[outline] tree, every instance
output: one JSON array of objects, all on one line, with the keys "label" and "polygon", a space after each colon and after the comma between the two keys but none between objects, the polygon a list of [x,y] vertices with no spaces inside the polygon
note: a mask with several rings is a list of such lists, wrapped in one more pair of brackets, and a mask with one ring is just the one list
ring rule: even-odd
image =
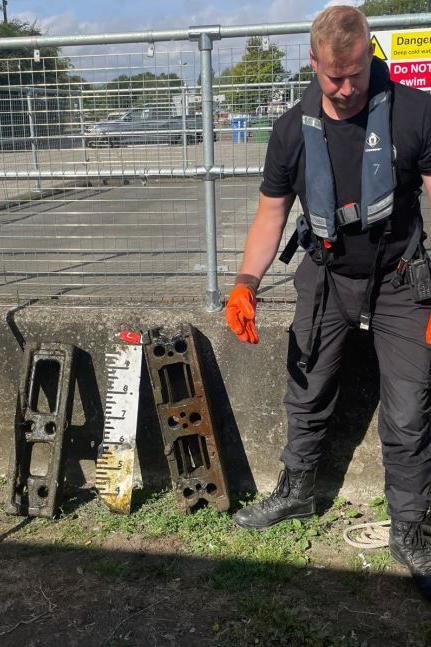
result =
[{"label": "tree", "polygon": [[428,9],[428,0],[365,0],[363,4],[358,7],[366,16],[386,15],[397,14],[426,12]]},{"label": "tree", "polygon": [[182,82],[178,75],[174,73],[156,75],[150,72],[144,72],[139,74],[130,76],[123,74],[113,79],[106,84],[106,107],[111,110],[114,109],[126,109],[132,107],[141,107],[150,104],[156,104],[160,106],[168,106],[171,102],[171,95],[181,92]]},{"label": "tree", "polygon": [[299,72],[293,75],[289,79],[289,81],[296,82],[306,81],[308,82],[314,77],[314,72],[310,64],[302,65]]},{"label": "tree", "polygon": [[[69,59],[59,56],[59,47],[45,47],[40,50],[40,61],[34,61],[34,50],[30,47],[24,47],[19,49],[0,49],[0,86],[38,86],[59,88],[64,82],[69,88],[71,79],[68,71],[72,68]],[[0,23],[0,38],[13,37],[38,36],[42,35],[35,23],[31,24],[13,18],[10,22]]]},{"label": "tree", "polygon": [[[245,52],[242,57],[241,61],[231,67],[224,70],[221,75],[214,80],[215,89],[220,94],[224,94],[228,105],[233,112],[243,112],[247,113],[254,112],[257,107],[281,96],[283,90],[272,85],[283,80],[289,73],[285,71],[282,62],[285,53],[272,42],[267,48],[263,48],[263,39],[259,35],[248,39]],[[221,87],[225,84],[229,87]]]},{"label": "tree", "polygon": [[[58,47],[42,47],[37,61],[32,47],[22,47],[18,49],[6,48],[0,50],[0,88],[7,88],[7,92],[0,92],[0,122],[2,126],[2,137],[27,140],[30,134],[28,98],[28,88],[32,88],[29,94],[35,131],[38,136],[60,135],[66,123],[76,125],[80,120],[79,109],[79,97],[83,89],[91,87],[81,76],[73,73],[73,66],[68,58],[62,57]],[[14,19],[9,22],[0,23],[0,38],[42,36],[41,32],[36,25]]]},{"label": "tree", "polygon": [[[298,72],[289,78],[289,82],[293,84],[293,100],[296,101],[301,98],[306,86],[305,87],[304,82],[309,83],[314,76],[314,72],[310,64],[305,65],[301,66]],[[291,96],[287,98],[288,102],[292,98]]]}]

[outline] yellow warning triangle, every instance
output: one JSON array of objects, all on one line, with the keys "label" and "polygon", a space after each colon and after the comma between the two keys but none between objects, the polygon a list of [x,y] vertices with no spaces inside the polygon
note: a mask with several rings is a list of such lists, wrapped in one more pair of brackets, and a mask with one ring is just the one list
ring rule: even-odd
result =
[{"label": "yellow warning triangle", "polygon": [[374,55],[379,58],[385,61],[387,60],[387,57],[384,52],[376,36],[377,35],[373,35],[371,39],[371,44],[373,45],[374,51]]}]

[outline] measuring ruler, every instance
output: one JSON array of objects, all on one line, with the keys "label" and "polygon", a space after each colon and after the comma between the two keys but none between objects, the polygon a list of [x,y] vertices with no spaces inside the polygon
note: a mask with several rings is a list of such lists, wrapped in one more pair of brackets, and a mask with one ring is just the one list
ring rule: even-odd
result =
[{"label": "measuring ruler", "polygon": [[140,332],[121,331],[118,336],[119,341],[115,346],[113,352],[105,354],[108,378],[103,437],[96,465],[96,486],[101,498],[112,511],[125,514],[130,514],[136,442],[142,357],[142,336]]}]

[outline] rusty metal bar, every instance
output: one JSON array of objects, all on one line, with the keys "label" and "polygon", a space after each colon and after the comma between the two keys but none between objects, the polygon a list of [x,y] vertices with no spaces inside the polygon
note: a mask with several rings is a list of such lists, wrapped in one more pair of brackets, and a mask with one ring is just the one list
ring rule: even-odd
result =
[{"label": "rusty metal bar", "polygon": [[14,439],[11,449],[8,477],[10,488],[5,510],[10,514],[47,517],[54,517],[61,499],[64,476],[64,452],[67,442],[67,432],[71,420],[75,381],[76,348],[71,345],[52,342],[27,343],[24,355],[18,397]]},{"label": "rusty metal bar", "polygon": [[188,324],[182,326],[171,335],[162,328],[151,329],[143,338],[144,348],[150,376],[165,449],[173,485],[179,505],[186,511],[190,511],[201,501],[205,501],[220,511],[229,509],[229,498],[226,481],[220,456],[218,440],[212,419],[196,348],[194,328]]}]

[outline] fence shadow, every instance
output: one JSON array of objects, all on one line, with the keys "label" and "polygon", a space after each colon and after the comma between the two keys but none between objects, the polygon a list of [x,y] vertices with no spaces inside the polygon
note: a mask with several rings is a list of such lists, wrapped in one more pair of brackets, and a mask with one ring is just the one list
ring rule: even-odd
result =
[{"label": "fence shadow", "polygon": [[138,417],[136,442],[140,473],[141,480],[145,487],[153,488],[162,488],[171,486],[171,479],[167,461],[164,452],[163,440],[151,385],[151,381],[146,361],[143,356],[142,363],[140,389],[140,403],[138,413]]},{"label": "fence shadow", "polygon": [[111,548],[62,547],[52,543],[4,541],[2,547],[0,640],[3,647],[22,645],[84,645],[88,647],[128,645],[132,647],[156,646],[200,647],[204,645],[222,646],[283,645],[298,647],[305,645],[373,645],[381,647],[428,646],[431,611],[430,605],[420,599],[410,578],[389,574],[371,574],[350,569],[283,566],[262,561],[230,558],[201,558],[179,553],[174,546],[169,547],[169,537],[156,551],[149,540],[133,537],[126,541],[130,549],[119,548],[116,535],[107,540]]},{"label": "fence shadow", "polygon": [[72,419],[68,433],[68,445],[65,449],[65,467],[66,487],[71,489],[85,485],[87,480],[82,469],[81,461],[90,461],[96,464],[98,449],[103,437],[104,414],[97,380],[91,355],[78,347],[76,353],[76,370],[75,393]]},{"label": "fence shadow", "polygon": [[256,493],[256,486],[235,418],[220,370],[210,341],[200,330],[196,329],[196,344],[207,395],[212,414],[213,424],[219,438],[221,458],[225,471],[229,489],[232,494],[245,493]]}]

